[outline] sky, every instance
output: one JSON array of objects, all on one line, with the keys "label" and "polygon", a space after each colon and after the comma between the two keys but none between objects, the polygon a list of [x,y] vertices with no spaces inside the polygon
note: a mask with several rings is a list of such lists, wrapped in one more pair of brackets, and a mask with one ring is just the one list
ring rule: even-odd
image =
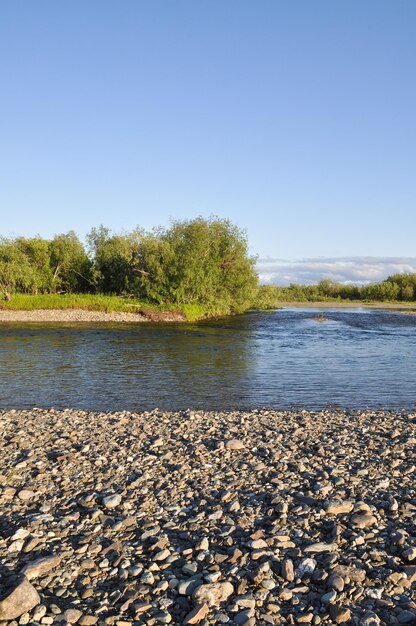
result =
[{"label": "sky", "polygon": [[325,277],[361,282],[385,278],[392,270],[416,272],[416,71],[416,2],[412,0],[184,0],[94,0],[38,1],[0,0],[0,234],[8,236],[39,234],[46,237],[73,229],[82,236],[101,223],[116,231],[169,225],[170,220],[215,215],[229,219],[247,232],[251,252],[259,257],[258,267],[262,282],[313,281]]}]

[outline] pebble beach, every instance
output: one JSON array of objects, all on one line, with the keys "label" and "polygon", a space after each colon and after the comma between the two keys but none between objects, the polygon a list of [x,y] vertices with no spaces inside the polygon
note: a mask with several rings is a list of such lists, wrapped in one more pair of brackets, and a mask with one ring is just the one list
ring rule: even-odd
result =
[{"label": "pebble beach", "polygon": [[68,624],[121,626],[183,624],[246,626],[284,624],[352,624],[358,626],[416,624],[416,412],[336,411],[169,412],[164,411],[101,413],[80,410],[0,411],[0,623],[9,625],[40,624]]}]

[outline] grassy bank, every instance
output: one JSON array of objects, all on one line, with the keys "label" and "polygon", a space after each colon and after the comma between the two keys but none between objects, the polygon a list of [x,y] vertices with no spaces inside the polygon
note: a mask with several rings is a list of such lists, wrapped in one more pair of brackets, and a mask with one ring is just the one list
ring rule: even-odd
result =
[{"label": "grassy bank", "polygon": [[37,295],[19,294],[14,294],[10,301],[0,300],[0,310],[21,311],[50,310],[65,310],[78,309],[108,313],[144,313],[182,312],[188,321],[191,321],[228,314],[230,312],[219,307],[215,309],[196,304],[187,304],[179,306],[174,304],[166,303],[158,305],[136,299],[117,296],[97,294],[41,294]]},{"label": "grassy bank", "polygon": [[[10,301],[0,300],[0,310],[11,311],[51,311],[80,310],[93,312],[130,314],[138,313],[153,321],[166,321],[168,312],[177,315],[177,319],[184,318],[191,322],[214,317],[226,316],[231,313],[229,309],[219,304],[215,309],[198,304],[187,304],[179,306],[169,303],[158,305],[132,298],[99,294],[43,294],[37,295],[15,294]],[[359,307],[392,309],[412,312],[416,312],[416,302],[383,302],[352,300],[342,300],[334,298],[323,298],[318,300],[310,301],[289,300],[283,301],[262,300],[255,302],[251,308],[255,310],[267,310],[291,307],[319,308],[324,307],[344,308]]]},{"label": "grassy bank", "polygon": [[251,308],[254,310],[272,310],[290,307],[303,308],[363,308],[386,309],[390,309],[408,311],[416,311],[416,302],[390,301],[383,302],[367,300],[349,300],[333,298],[324,298],[315,300],[290,300],[266,302],[256,302]]}]

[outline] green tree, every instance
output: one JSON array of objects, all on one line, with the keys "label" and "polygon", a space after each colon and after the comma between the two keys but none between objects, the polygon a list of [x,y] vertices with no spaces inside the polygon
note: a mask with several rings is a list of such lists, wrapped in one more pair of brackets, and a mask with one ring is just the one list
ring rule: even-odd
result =
[{"label": "green tree", "polygon": [[158,229],[149,235],[143,237],[140,247],[139,264],[135,271],[140,272],[139,283],[141,293],[158,302],[170,302],[178,304],[198,303],[213,308],[226,309],[237,312],[249,307],[257,291],[257,275],[254,268],[255,258],[249,255],[247,238],[244,232],[227,220],[212,217],[208,220],[201,217],[192,220],[176,221],[167,229]]},{"label": "green tree", "polygon": [[38,286],[38,279],[36,269],[30,261],[27,255],[23,252],[22,248],[17,245],[15,241],[1,237],[0,242],[0,288],[5,298],[10,299],[13,293],[17,292],[30,293],[36,293]]},{"label": "green tree", "polygon": [[52,272],[50,262],[50,252],[48,240],[42,238],[39,236],[31,238],[18,237],[13,243],[24,256],[27,262],[31,267],[31,271],[33,283],[31,290],[35,293],[45,293],[51,290],[52,280]]},{"label": "green tree", "polygon": [[52,274],[51,285],[53,291],[69,292],[86,291],[92,283],[90,279],[90,268],[91,264],[84,247],[74,231],[69,231],[68,233],[56,235],[49,244],[50,256],[50,262]]},{"label": "green tree", "polygon": [[97,290],[106,293],[119,294],[137,292],[138,288],[137,282],[139,273],[138,269],[140,253],[140,244],[143,232],[137,229],[129,233],[114,235],[106,228],[101,226],[97,229],[92,229],[87,238],[92,257],[92,278]]}]

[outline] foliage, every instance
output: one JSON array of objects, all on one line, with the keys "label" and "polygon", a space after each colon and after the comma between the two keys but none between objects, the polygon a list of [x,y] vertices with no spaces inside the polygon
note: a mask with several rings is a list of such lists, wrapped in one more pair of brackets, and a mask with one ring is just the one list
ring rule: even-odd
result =
[{"label": "foliage", "polygon": [[282,287],[273,285],[261,286],[254,301],[255,308],[262,309],[273,308],[283,302],[312,302],[337,300],[342,301],[368,301],[385,302],[416,301],[416,274],[396,274],[378,283],[360,286],[343,284],[328,280],[322,280],[318,285],[297,285],[293,284],[287,287]]},{"label": "foliage", "polygon": [[5,293],[47,294],[88,292],[130,296],[149,303],[187,306],[191,317],[196,315],[192,307],[204,312],[221,313],[242,311],[250,305],[257,290],[257,275],[254,268],[255,258],[248,255],[248,244],[244,233],[227,220],[198,218],[191,220],[173,222],[168,229],[158,228],[146,233],[141,229],[115,234],[103,226],[92,229],[87,238],[89,255],[73,231],[56,236],[50,241],[41,238],[6,240],[0,241],[0,275],[1,287]]},{"label": "foliage", "polygon": [[53,271],[52,280],[52,291],[62,291],[66,292],[87,291],[90,283],[90,272],[91,264],[84,247],[74,231],[69,231],[68,233],[55,236],[49,245],[50,258],[49,262]]},{"label": "foliage", "polygon": [[[207,315],[222,315],[232,312],[241,312],[250,307],[262,309],[274,308],[283,302],[344,301],[412,302],[416,300],[416,274],[395,274],[380,282],[362,286],[346,285],[325,278],[315,285],[292,284],[287,287],[272,285],[258,287],[255,269],[255,258],[249,254],[247,239],[244,232],[227,220],[214,217],[207,219],[200,217],[192,220],[174,221],[169,228],[156,228],[149,232],[139,229],[115,234],[103,226],[92,229],[87,238],[87,250],[73,231],[57,235],[52,239],[18,237],[14,239],[0,238],[0,290],[7,302],[14,293],[13,304],[22,302],[23,294],[31,294],[33,306],[58,307],[79,306],[83,308],[96,307],[101,310],[127,310],[144,303],[149,306],[181,308],[189,319],[198,319]],[[127,296],[134,299],[128,302],[121,298],[109,301],[109,296]],[[63,299],[53,299],[53,294],[66,294]],[[50,300],[41,299],[50,293]],[[71,299],[70,294],[79,295]],[[27,303],[23,308],[32,306]]]},{"label": "foliage", "polygon": [[123,233],[116,235],[112,235],[110,230],[101,226],[97,229],[93,228],[87,237],[90,253],[93,259],[92,272],[92,279],[97,290],[106,293],[120,294],[137,292],[137,274],[136,270],[139,254],[139,250],[142,232],[138,229],[130,233]]},{"label": "foliage", "polygon": [[4,238],[0,239],[0,288],[7,297],[16,292],[29,294],[84,291],[88,282],[88,276],[90,269],[90,262],[82,244],[74,232],[70,231],[69,233],[58,235],[51,241],[39,237],[29,238],[19,237],[13,240]]},{"label": "foliage", "polygon": [[208,307],[231,311],[241,311],[249,307],[257,289],[257,276],[254,268],[255,258],[249,256],[247,240],[243,232],[227,220],[198,218],[193,220],[174,222],[168,230],[158,229],[143,237],[140,247],[140,275],[138,279],[141,295],[157,302],[169,301],[178,304],[199,304]]}]

